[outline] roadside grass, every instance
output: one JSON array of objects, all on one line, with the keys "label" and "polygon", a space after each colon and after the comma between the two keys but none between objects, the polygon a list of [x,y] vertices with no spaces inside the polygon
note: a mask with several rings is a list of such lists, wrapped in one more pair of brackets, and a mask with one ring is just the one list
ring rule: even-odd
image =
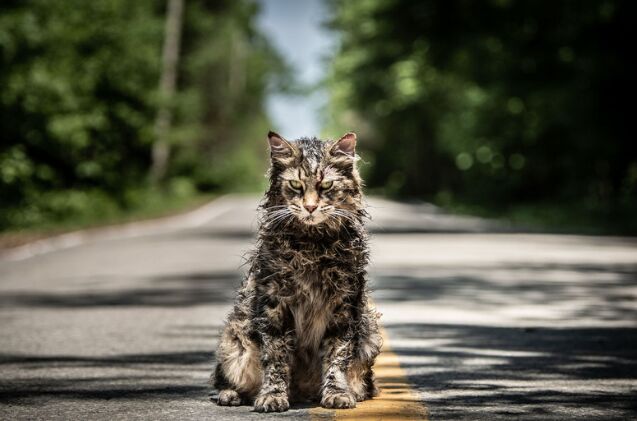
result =
[{"label": "roadside grass", "polygon": [[570,234],[601,235],[620,235],[637,236],[637,204],[627,204],[619,206],[601,205],[592,205],[584,203],[547,203],[517,204],[508,206],[492,207],[462,202],[437,204],[450,213],[476,216],[503,220],[515,227],[533,232],[544,232]]},{"label": "roadside grass", "polygon": [[10,226],[0,232],[0,250],[18,246],[29,242],[48,237],[82,229],[97,228],[159,218],[182,213],[196,208],[208,202],[217,196],[216,194],[191,192],[178,194],[172,191],[148,189],[135,191],[135,199],[128,202],[127,206],[118,206],[111,203],[106,204],[102,202],[96,203],[94,207],[91,206],[76,208],[66,214],[49,215],[30,224],[15,224],[18,226]]}]

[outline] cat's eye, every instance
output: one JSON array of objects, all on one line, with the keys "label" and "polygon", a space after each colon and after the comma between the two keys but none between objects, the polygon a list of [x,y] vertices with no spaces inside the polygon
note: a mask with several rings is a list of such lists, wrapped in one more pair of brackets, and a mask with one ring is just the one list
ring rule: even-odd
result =
[{"label": "cat's eye", "polygon": [[298,190],[302,189],[302,184],[300,181],[296,180],[290,180],[289,183],[292,188]]},{"label": "cat's eye", "polygon": [[333,181],[322,181],[320,184],[321,189],[326,190],[331,188],[333,184]]}]

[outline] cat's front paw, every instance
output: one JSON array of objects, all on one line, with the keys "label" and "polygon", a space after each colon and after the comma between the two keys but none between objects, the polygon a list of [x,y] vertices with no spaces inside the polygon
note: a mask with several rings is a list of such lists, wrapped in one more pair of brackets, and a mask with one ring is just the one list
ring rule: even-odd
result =
[{"label": "cat's front paw", "polygon": [[283,412],[289,410],[289,404],[287,394],[283,393],[273,393],[271,394],[266,394],[257,396],[254,403],[254,410],[258,412]]},{"label": "cat's front paw", "polygon": [[221,390],[218,397],[217,404],[221,406],[239,406],[241,403],[241,398],[238,392],[234,390],[227,389],[225,390]]},{"label": "cat's front paw", "polygon": [[358,391],[360,392],[353,392],[353,395],[356,401],[359,402],[366,400],[368,395],[367,394],[367,393],[363,391]]},{"label": "cat's front paw", "polygon": [[321,402],[321,406],[326,408],[339,409],[352,408],[356,407],[356,399],[351,393],[347,392],[327,392],[329,393],[324,393]]}]

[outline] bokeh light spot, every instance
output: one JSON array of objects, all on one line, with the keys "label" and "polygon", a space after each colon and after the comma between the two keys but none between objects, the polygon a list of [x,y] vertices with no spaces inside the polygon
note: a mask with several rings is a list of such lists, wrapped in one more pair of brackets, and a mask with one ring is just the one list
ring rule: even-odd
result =
[{"label": "bokeh light spot", "polygon": [[473,159],[471,155],[465,152],[461,152],[463,153],[458,154],[456,158],[456,164],[457,168],[463,171],[465,171],[471,168],[473,164]]},{"label": "bokeh light spot", "polygon": [[485,164],[490,162],[493,156],[493,154],[491,150],[488,146],[482,146],[477,149],[476,153],[476,157],[478,161]]}]

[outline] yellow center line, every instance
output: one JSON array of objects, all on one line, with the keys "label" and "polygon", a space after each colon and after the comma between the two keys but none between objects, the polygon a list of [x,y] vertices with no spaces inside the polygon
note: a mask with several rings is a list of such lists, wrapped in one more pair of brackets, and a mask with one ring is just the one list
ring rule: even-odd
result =
[{"label": "yellow center line", "polygon": [[399,363],[398,356],[390,349],[388,336],[383,328],[382,333],[384,341],[383,349],[376,361],[374,369],[380,390],[380,394],[373,399],[362,402],[358,402],[356,408],[331,410],[319,407],[310,409],[310,417],[311,421],[326,420],[333,420],[337,421],[346,420],[369,421],[379,421],[429,420],[427,410],[407,381],[406,373]]}]

